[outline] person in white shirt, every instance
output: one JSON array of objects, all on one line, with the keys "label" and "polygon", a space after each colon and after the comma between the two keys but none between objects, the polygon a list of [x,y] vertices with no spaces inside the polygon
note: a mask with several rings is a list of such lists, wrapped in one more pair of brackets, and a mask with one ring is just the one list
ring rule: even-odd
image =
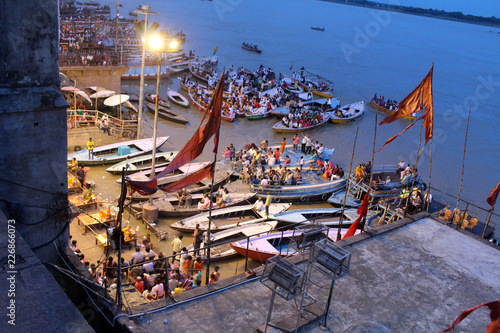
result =
[{"label": "person in white shirt", "polygon": [[131,257],[133,264],[136,264],[140,262],[144,261],[145,256],[144,253],[141,252],[139,247],[136,247],[136,251]]},{"label": "person in white shirt", "polygon": [[399,175],[404,169],[405,171],[406,165],[405,163],[404,160],[401,160],[398,164],[398,166],[395,172],[395,174]]},{"label": "person in white shirt", "polygon": [[260,187],[267,187],[269,184],[269,179],[266,177],[264,177],[261,181],[260,185],[262,186]]},{"label": "person in white shirt", "polygon": [[263,203],[262,198],[259,197],[257,201],[254,204],[252,208],[257,211],[263,211],[264,209],[265,208]]}]

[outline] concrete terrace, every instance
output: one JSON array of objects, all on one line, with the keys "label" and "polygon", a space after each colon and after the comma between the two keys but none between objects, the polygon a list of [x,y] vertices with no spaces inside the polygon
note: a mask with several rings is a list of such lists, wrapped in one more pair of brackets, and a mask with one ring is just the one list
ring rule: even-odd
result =
[{"label": "concrete terrace", "polygon": [[[481,303],[500,299],[500,248],[492,246],[464,232],[455,230],[424,214],[416,221],[405,219],[378,228],[370,235],[365,233],[337,243],[352,253],[350,273],[336,280],[327,328],[335,332],[438,332],[448,327],[463,310]],[[146,315],[142,313],[160,308],[157,302],[132,309],[133,320],[138,327],[149,332],[253,332],[265,323],[269,306],[271,291],[256,279],[247,278],[242,274],[177,296],[178,303]],[[457,328],[456,332],[484,332],[490,321],[488,309],[481,308],[465,319]],[[314,271],[309,293],[314,297],[319,308],[325,308],[331,280]],[[276,322],[296,313],[300,298],[286,302],[277,295],[271,321]],[[242,281],[239,285],[210,294],[192,301],[184,301],[191,292],[191,296],[231,284],[236,281]],[[300,332],[324,332],[315,321],[301,328]],[[294,257],[293,261],[302,262],[301,257]],[[287,321],[295,323],[296,317]]]}]

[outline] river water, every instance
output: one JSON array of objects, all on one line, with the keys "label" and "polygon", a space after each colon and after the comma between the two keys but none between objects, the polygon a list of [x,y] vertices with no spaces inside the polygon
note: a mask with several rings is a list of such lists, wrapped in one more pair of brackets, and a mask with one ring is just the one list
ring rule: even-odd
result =
[{"label": "river water", "polygon": [[[468,110],[472,109],[469,129],[463,186],[461,198],[487,208],[486,197],[500,179],[499,161],[500,143],[498,136],[500,125],[498,109],[500,102],[500,30],[495,28],[381,11],[312,0],[281,0],[267,1],[217,0],[211,1],[189,0],[154,0],[140,3],[151,6],[151,11],[160,12],[152,19],[159,22],[161,29],[182,30],[188,37],[183,47],[186,51],[193,50],[200,56],[211,56],[218,45],[219,69],[241,66],[254,70],[261,64],[287,76],[303,67],[335,82],[335,96],[341,97],[344,104],[364,100],[367,107],[364,117],[354,122],[340,125],[329,124],[312,132],[312,136],[327,147],[335,147],[333,162],[348,170],[356,127],[359,131],[354,160],[355,165],[371,159],[375,119],[382,120],[385,115],[367,105],[374,92],[389,99],[401,100],[419,84],[434,63],[433,93],[434,97],[434,135],[432,165],[432,186],[457,196],[459,188]],[[221,151],[232,142],[238,148],[249,142],[258,143],[264,139],[274,142],[282,141],[283,135],[274,133],[271,128],[277,119],[271,118],[254,121],[238,118],[232,123],[223,122],[221,133]],[[416,125],[375,156],[375,164],[394,164],[403,159],[413,165],[418,147],[420,126]],[[170,136],[168,148],[181,148],[198,126],[203,114],[192,106],[182,110],[190,120],[189,125],[179,125],[159,120],[159,132]],[[393,123],[377,127],[376,148],[381,147],[387,139],[411,123],[407,120],[399,120]],[[418,164],[419,172],[427,182],[429,175],[429,160],[430,144],[427,144]],[[181,91],[177,79],[173,77],[162,81],[161,90],[164,95],[168,87]],[[125,16],[138,5],[136,1],[121,1],[120,13]],[[241,49],[242,41],[257,44],[263,51],[260,55]],[[122,81],[122,89],[139,92],[138,81]],[[155,92],[155,81],[147,81],[146,92]],[[200,159],[213,159],[211,149],[207,148]],[[310,26],[325,26],[325,32],[312,30]],[[115,9],[116,1],[101,1]],[[146,117],[151,121],[149,112]]]}]

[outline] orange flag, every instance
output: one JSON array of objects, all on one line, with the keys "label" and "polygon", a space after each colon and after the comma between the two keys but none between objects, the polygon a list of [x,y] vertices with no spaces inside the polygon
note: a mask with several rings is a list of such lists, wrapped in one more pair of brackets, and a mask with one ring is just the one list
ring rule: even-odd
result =
[{"label": "orange flag", "polygon": [[361,206],[359,207],[357,212],[359,215],[355,222],[351,225],[346,233],[342,239],[345,239],[354,235],[361,221],[361,219],[367,215],[370,189],[369,188],[364,198]]},{"label": "orange flag", "polygon": [[487,199],[487,203],[492,207],[491,210],[491,211],[493,210],[497,199],[500,192],[500,181],[496,186],[491,192]]},{"label": "orange flag", "polygon": [[383,147],[376,152],[378,152],[397,137],[415,124],[418,120],[423,119],[424,123],[423,125],[426,129],[425,137],[426,143],[433,137],[433,95],[432,90],[433,64],[430,71],[417,87],[403,100],[398,104],[398,111],[382,120],[379,125],[390,123],[400,118],[411,115],[422,110],[425,106],[424,114],[401,132],[395,136],[389,139]]},{"label": "orange flag", "polygon": [[494,301],[492,302],[484,303],[468,309],[461,313],[452,324],[449,328],[439,332],[451,332],[455,327],[459,323],[464,319],[470,314],[477,309],[484,306],[488,307],[490,310],[490,316],[491,322],[488,326],[485,333],[491,333],[500,332],[500,301]]}]

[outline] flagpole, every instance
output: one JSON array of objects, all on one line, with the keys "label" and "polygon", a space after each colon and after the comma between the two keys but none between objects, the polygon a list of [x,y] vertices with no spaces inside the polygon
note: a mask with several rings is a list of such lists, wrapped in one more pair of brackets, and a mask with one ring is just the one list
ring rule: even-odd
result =
[{"label": "flagpole", "polygon": [[[371,165],[370,176],[369,189],[371,188],[373,179],[374,158],[375,152],[376,137],[377,131],[377,122],[378,116],[376,113],[375,117],[374,130],[374,134],[372,152]],[[363,219],[363,226],[362,231],[366,230],[366,214]],[[367,191],[366,195],[369,195],[369,191]],[[370,200],[370,205],[371,203],[371,201],[369,197],[368,200]]]},{"label": "flagpole", "polygon": [[430,153],[429,168],[429,177],[427,193],[427,199],[426,201],[427,207],[426,211],[428,212],[429,210],[430,202],[428,202],[428,200],[430,197],[431,180],[432,164],[432,160],[433,142],[433,137],[431,137]]},{"label": "flagpole", "polygon": [[[211,192],[209,196],[210,200],[209,209],[208,223],[207,234],[207,241],[205,245],[206,249],[207,266],[206,271],[206,285],[208,285],[210,280],[210,273],[211,241],[211,233],[212,211],[212,194],[214,190],[215,167],[216,165],[218,145],[218,140],[219,131],[216,133],[217,139],[216,145],[214,149],[214,160],[212,170]],[[225,67],[222,72],[222,77],[219,81],[214,93],[213,100],[218,96],[214,96],[220,87],[221,90],[223,88],[218,86],[222,84],[224,75]],[[220,131],[220,119],[219,117],[219,129]],[[223,111],[219,108],[218,113]],[[212,113],[215,110],[211,110]]]},{"label": "flagpole", "polygon": [[[464,146],[463,158],[462,163],[461,179],[457,198],[456,207],[457,209],[459,204],[460,199],[462,186],[463,182],[464,170],[465,165],[466,149],[468,134],[469,122],[470,120],[471,108],[469,108],[465,137]],[[451,218],[451,221],[453,221],[455,213],[455,211],[454,211]]]},{"label": "flagpole", "polygon": [[337,240],[338,242],[341,238],[341,231],[343,219],[344,209],[345,211],[345,205],[347,194],[349,190],[350,184],[349,178],[351,174],[352,170],[353,158],[354,156],[357,139],[358,132],[359,130],[359,125],[356,130],[355,138],[352,151],[350,165],[347,179],[346,188],[344,196],[342,205],[342,209],[338,226]]},{"label": "flagpole", "polygon": [[210,249],[211,243],[211,232],[212,210],[212,196],[214,189],[215,168],[216,164],[217,152],[215,152],[214,155],[214,159],[211,177],[212,175],[211,188],[211,192],[209,196],[210,200],[208,220],[209,220],[207,231],[207,240],[205,245],[206,249],[207,266],[206,271],[206,285],[208,285],[210,280],[210,265],[211,253]]}]

